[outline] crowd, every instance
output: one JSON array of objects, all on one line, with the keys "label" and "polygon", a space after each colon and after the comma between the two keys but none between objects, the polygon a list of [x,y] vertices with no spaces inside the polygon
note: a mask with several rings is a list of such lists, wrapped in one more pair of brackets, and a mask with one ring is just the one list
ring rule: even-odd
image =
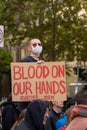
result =
[{"label": "crowd", "polygon": [[[13,102],[11,97],[12,95],[10,94],[6,100],[0,104],[0,126],[2,130],[87,130],[87,85],[86,85],[78,92],[72,97],[71,98],[67,98],[67,101],[51,101],[37,100],[33,100],[29,102]],[[35,62],[39,63],[43,62],[41,58],[40,58],[40,54],[42,51],[43,47],[41,41],[38,39],[32,39],[29,43],[28,48],[30,55],[22,60],[20,61],[23,62]],[[41,59],[41,62],[39,62],[40,60]]]},{"label": "crowd", "polygon": [[[17,102],[13,102],[9,96],[7,100],[1,104],[2,110],[2,130],[86,130],[87,128],[87,85],[86,85],[70,99],[66,102],[65,106],[63,101],[48,101],[38,100],[34,100],[28,103],[27,107],[20,112]],[[65,109],[63,108],[65,107]]]}]

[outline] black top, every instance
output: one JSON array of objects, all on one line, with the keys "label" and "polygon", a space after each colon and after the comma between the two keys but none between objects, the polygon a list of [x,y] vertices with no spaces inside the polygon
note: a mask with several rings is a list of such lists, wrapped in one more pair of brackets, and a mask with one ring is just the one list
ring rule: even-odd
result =
[{"label": "black top", "polygon": [[58,113],[57,113],[52,109],[50,109],[49,112],[49,117],[46,124],[45,129],[46,130],[56,130],[56,125],[55,125],[57,121],[58,120],[65,115],[64,114],[62,111]]},{"label": "black top", "polygon": [[20,61],[22,62],[36,62],[38,61],[31,56],[28,56],[26,57],[25,58]]},{"label": "black top", "polygon": [[15,122],[18,118],[19,112],[16,108],[15,104],[11,102],[8,102],[8,101],[4,103],[2,107],[3,107],[2,114],[2,126],[3,130],[10,130],[10,129]]},{"label": "black top", "polygon": [[49,105],[48,101],[36,100],[32,100],[34,101],[30,102],[27,108],[27,109],[26,113],[25,118],[19,125],[15,130],[43,130],[43,118],[46,111],[46,109]]}]

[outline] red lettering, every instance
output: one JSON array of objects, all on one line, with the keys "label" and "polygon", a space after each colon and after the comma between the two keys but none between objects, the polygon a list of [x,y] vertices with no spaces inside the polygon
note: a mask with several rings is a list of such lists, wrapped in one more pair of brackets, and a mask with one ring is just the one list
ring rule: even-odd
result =
[{"label": "red lettering", "polygon": [[22,79],[28,79],[28,77],[25,77],[24,67],[22,66],[21,70],[22,68]]},{"label": "red lettering", "polygon": [[66,90],[65,85],[65,81],[61,80],[60,83],[60,93],[63,94],[64,94]]},{"label": "red lettering", "polygon": [[39,78],[44,77],[42,78],[47,78],[47,77],[49,74],[49,68],[47,66],[43,66],[42,68],[42,66],[38,66],[36,69],[36,77]]},{"label": "red lettering", "polygon": [[28,94],[32,94],[31,85],[31,83],[29,82],[18,82],[20,83],[15,83],[13,87],[13,94],[15,95],[22,94],[20,95],[24,94],[27,95]]},{"label": "red lettering", "polygon": [[26,96],[20,96],[20,100],[23,101],[32,101],[30,100],[38,99],[38,96],[36,95],[28,95]]},{"label": "red lettering", "polygon": [[59,78],[60,76],[64,77],[64,72],[65,68],[63,64],[62,66],[58,66],[59,74]]},{"label": "red lettering", "polygon": [[19,94],[19,84],[17,83],[16,82],[13,86],[13,93],[15,96]]},{"label": "red lettering", "polygon": [[29,66],[28,71],[28,77],[30,78],[34,78],[35,74],[35,70],[34,66]]},{"label": "red lettering", "polygon": [[21,96],[20,99],[22,101],[28,101],[28,96]]},{"label": "red lettering", "polygon": [[57,81],[53,81],[53,94],[57,94],[60,88],[59,83]]},{"label": "red lettering", "polygon": [[36,95],[39,94],[41,94],[41,82],[36,82]]},{"label": "red lettering", "polygon": [[26,82],[26,94],[32,94],[31,85],[31,83],[30,82]]},{"label": "red lettering", "polygon": [[54,100],[54,96],[46,95],[48,96],[44,96],[44,100],[49,100],[50,101]]},{"label": "red lettering", "polygon": [[29,66],[26,68],[23,66],[14,66],[13,69],[13,79],[16,80],[20,80],[20,79],[24,80],[22,79],[26,80],[36,78],[43,78],[43,79],[47,78],[48,74],[49,76],[50,71],[48,67],[46,66],[37,66],[35,69],[35,66]]},{"label": "red lettering", "polygon": [[41,78],[43,71],[41,66],[37,66],[36,71],[36,76],[37,78]]},{"label": "red lettering", "polygon": [[49,75],[49,68],[47,66],[43,66],[43,77],[44,79],[48,77],[47,76]]},{"label": "red lettering", "polygon": [[13,76],[14,80],[18,80],[21,79],[22,75],[21,74],[21,67],[19,66],[13,66],[13,74],[14,78]]},{"label": "red lettering", "polygon": [[47,90],[46,86],[44,81],[42,81],[41,93],[44,94],[44,93],[47,94],[48,93]]},{"label": "red lettering", "polygon": [[[41,82],[39,81],[39,82],[36,82],[36,94],[47,94],[51,92],[52,93],[52,85],[51,85],[51,82],[50,83],[47,82],[48,81],[44,82],[44,81]],[[50,84],[50,85],[49,84]]]},{"label": "red lettering", "polygon": [[47,94],[52,94],[53,92],[52,82],[50,82],[46,81],[46,84]]},{"label": "red lettering", "polygon": [[42,81],[37,82],[36,80],[36,94],[54,94],[58,93],[60,85],[59,87],[59,85],[57,81],[51,81],[49,82],[47,81],[43,82],[45,81],[40,82]]},{"label": "red lettering", "polygon": [[13,69],[14,80],[27,79],[28,79],[28,77],[24,77],[26,76],[23,74],[25,74],[23,65],[22,67],[18,66],[14,66]]},{"label": "red lettering", "polygon": [[55,64],[53,67],[52,65],[52,76],[53,78],[57,78],[58,74],[57,67]]},{"label": "red lettering", "polygon": [[55,78],[62,77],[60,76],[64,77],[64,65],[60,66],[61,65],[58,66],[54,65],[53,67],[52,65],[52,77]]}]

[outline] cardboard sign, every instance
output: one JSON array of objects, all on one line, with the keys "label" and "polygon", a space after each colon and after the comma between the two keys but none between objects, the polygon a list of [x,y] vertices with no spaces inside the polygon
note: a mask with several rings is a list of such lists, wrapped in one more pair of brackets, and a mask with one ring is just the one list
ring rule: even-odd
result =
[{"label": "cardboard sign", "polygon": [[31,63],[18,62],[16,63],[11,63],[11,69],[12,87],[12,100],[15,101],[30,101],[35,99],[39,99],[52,101],[65,100],[66,98],[66,80],[65,67],[65,63],[63,62],[49,62],[39,63],[39,64],[35,62]]}]

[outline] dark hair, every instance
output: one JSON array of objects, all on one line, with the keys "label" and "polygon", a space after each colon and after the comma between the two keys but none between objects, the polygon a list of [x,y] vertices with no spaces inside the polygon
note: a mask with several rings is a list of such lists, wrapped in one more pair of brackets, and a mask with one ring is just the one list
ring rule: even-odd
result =
[{"label": "dark hair", "polygon": [[80,104],[87,105],[87,85],[86,85],[76,94],[75,95],[73,98],[75,101],[76,103],[77,101],[77,105]]},{"label": "dark hair", "polygon": [[75,101],[72,97],[68,97],[66,103],[66,107],[68,108],[73,105],[75,105]]}]

